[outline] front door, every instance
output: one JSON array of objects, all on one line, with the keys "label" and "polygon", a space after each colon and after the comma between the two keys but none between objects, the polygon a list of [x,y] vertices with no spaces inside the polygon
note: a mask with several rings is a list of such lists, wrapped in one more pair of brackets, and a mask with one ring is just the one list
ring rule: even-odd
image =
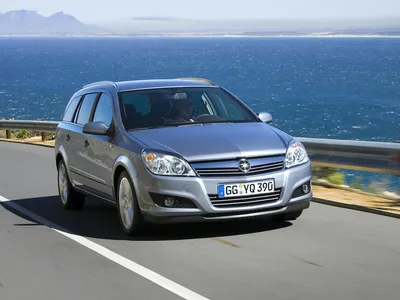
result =
[{"label": "front door", "polygon": [[[85,160],[83,164],[87,173],[93,181],[91,185],[95,190],[94,192],[98,195],[108,199],[112,199],[112,173],[114,162],[117,158],[118,154],[116,151],[114,144],[114,137],[102,135],[87,134],[83,133],[84,143],[84,153],[83,157]],[[103,122],[109,127],[113,121],[113,114],[114,110],[113,106],[112,95],[107,91],[103,91],[95,104],[93,115],[91,122]]]}]

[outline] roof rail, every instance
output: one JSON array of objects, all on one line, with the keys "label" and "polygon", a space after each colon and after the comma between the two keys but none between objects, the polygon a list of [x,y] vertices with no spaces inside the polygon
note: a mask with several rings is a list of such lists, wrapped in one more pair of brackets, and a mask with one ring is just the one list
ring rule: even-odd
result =
[{"label": "roof rail", "polygon": [[184,80],[190,80],[199,81],[210,84],[216,86],[216,84],[210,80],[202,78],[179,78],[177,79]]},{"label": "roof rail", "polygon": [[96,82],[90,83],[88,84],[83,86],[83,88],[85,88],[98,85],[101,84],[109,84],[114,86],[115,88],[116,86],[116,84],[112,81],[98,81],[100,82]]}]

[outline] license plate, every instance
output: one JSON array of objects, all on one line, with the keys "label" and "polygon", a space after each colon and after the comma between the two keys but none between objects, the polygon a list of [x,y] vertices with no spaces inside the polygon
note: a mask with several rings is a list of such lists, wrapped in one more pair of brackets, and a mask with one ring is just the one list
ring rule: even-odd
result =
[{"label": "license plate", "polygon": [[218,184],[218,194],[219,198],[224,198],[242,196],[255,195],[271,193],[275,190],[274,179],[261,181],[244,183],[222,184]]}]

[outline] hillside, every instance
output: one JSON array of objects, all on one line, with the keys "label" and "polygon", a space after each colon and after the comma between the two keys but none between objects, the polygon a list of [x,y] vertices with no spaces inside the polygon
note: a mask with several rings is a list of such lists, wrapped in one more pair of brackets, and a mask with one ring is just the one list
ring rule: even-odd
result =
[{"label": "hillside", "polygon": [[59,12],[47,17],[40,15],[37,11],[23,10],[16,11],[10,11],[4,14],[0,13],[0,34],[87,34],[105,31],[96,26],[83,23],[74,17],[63,12]]}]

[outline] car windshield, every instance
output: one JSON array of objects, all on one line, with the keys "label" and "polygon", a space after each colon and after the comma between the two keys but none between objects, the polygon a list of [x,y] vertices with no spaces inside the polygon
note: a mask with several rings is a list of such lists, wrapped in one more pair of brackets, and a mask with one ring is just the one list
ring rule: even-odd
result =
[{"label": "car windshield", "polygon": [[134,91],[120,92],[119,96],[121,107],[121,112],[124,125],[127,130],[173,126],[180,126],[198,124],[253,122],[260,121],[244,106],[223,89],[216,87],[181,87],[179,88],[165,88],[138,90]]}]

